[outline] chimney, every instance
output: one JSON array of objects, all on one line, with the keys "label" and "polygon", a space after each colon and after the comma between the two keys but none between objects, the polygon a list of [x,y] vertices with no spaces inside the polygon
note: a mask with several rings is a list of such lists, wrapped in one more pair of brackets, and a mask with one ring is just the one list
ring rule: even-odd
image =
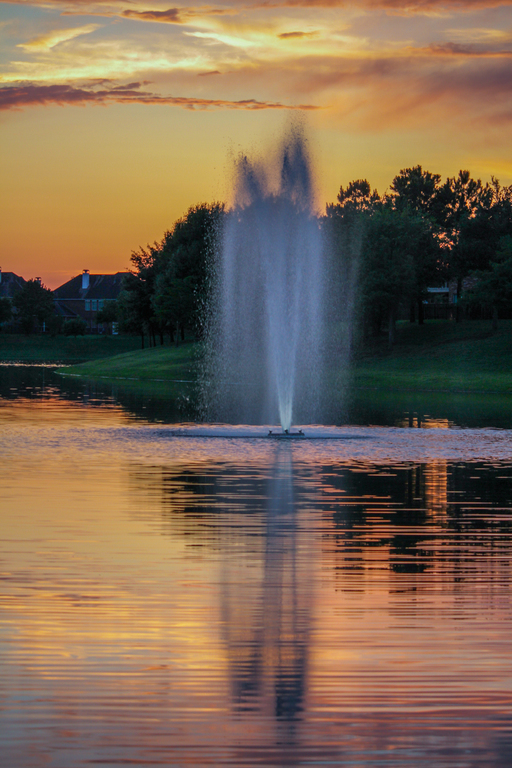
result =
[{"label": "chimney", "polygon": [[88,269],[84,269],[82,273],[82,290],[87,290],[89,287],[89,281],[90,277]]}]

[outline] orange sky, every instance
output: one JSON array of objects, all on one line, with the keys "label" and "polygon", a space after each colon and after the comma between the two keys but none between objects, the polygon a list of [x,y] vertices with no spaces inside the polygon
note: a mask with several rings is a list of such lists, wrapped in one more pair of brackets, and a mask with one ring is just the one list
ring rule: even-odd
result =
[{"label": "orange sky", "polygon": [[262,0],[192,5],[189,1],[171,9],[167,0],[37,0],[6,4],[0,0],[0,128],[1,132],[0,267],[28,278],[39,276],[52,288],[86,268],[98,273],[127,269],[131,251],[157,239],[193,204],[228,198],[230,158],[241,151],[260,152],[279,136],[291,115],[306,114],[318,175],[319,205],[334,201],[340,185],[364,176],[383,193],[400,169],[418,164],[446,178],[464,168],[486,181],[494,174],[502,184],[512,184],[511,122],[512,118],[512,1],[364,0]]}]

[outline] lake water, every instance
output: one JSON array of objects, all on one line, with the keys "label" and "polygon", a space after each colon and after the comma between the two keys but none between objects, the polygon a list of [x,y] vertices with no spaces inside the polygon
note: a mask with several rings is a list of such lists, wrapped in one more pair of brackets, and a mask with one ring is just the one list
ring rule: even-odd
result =
[{"label": "lake water", "polygon": [[0,764],[9,768],[81,768],[87,766],[233,766],[237,768],[319,766],[502,768],[512,765],[512,434],[506,415],[499,421],[499,406],[442,405],[406,412],[363,395],[350,424],[334,429],[308,429],[308,434],[319,439],[286,443],[258,438],[265,430],[242,427],[219,439],[219,429],[203,428],[204,438],[188,426],[173,424],[183,418],[183,402],[165,402],[156,396],[62,379],[47,369],[0,367],[0,582]]}]

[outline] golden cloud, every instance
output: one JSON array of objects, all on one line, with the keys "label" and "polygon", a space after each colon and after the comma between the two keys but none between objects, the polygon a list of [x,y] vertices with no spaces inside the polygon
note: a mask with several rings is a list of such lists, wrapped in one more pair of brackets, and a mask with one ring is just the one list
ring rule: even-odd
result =
[{"label": "golden cloud", "polygon": [[58,30],[54,30],[39,36],[25,43],[21,43],[16,46],[28,51],[42,51],[49,50],[59,44],[73,39],[80,36],[92,33],[101,26],[97,24],[91,24],[83,26],[69,29]]},{"label": "golden cloud", "polygon": [[288,105],[277,102],[270,102],[247,99],[233,101],[224,99],[207,99],[192,97],[178,97],[155,94],[141,89],[142,83],[131,83],[126,86],[114,86],[107,89],[81,88],[68,85],[46,85],[24,84],[0,87],[0,110],[19,109],[29,106],[102,104],[115,103],[131,103],[171,105],[193,110],[218,109],[260,110],[267,109],[298,110],[313,110],[319,107],[310,104]]}]

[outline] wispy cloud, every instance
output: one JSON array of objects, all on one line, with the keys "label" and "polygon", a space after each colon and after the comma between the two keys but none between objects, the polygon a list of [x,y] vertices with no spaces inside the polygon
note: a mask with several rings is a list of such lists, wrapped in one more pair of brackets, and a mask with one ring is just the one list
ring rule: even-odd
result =
[{"label": "wispy cloud", "polygon": [[357,8],[361,10],[382,10],[403,15],[444,15],[455,12],[467,13],[472,11],[512,5],[511,0],[362,0],[356,3],[352,0],[257,0],[249,6],[253,8],[318,8]]},{"label": "wispy cloud", "polygon": [[286,32],[278,34],[279,38],[284,40],[291,39],[300,39],[309,38],[317,36],[318,32],[310,32],[294,31]]},{"label": "wispy cloud", "polygon": [[97,24],[89,24],[87,25],[68,29],[54,30],[34,38],[25,43],[21,43],[16,46],[27,51],[36,52],[49,50],[61,43],[66,42],[80,36],[89,34],[97,30],[101,26]]},{"label": "wispy cloud", "polygon": [[153,10],[143,11],[125,10],[121,13],[121,16],[141,21],[148,21],[164,23],[182,24],[184,21],[182,15],[183,9],[175,8],[171,8],[163,11]]},{"label": "wispy cloud", "polygon": [[112,103],[130,103],[172,105],[192,110],[219,109],[257,110],[271,109],[284,110],[313,110],[319,107],[310,104],[288,105],[279,102],[261,101],[253,99],[243,99],[234,101],[223,99],[206,99],[194,97],[179,97],[155,94],[141,89],[142,83],[131,83],[125,86],[112,86],[106,89],[96,89],[88,87],[76,87],[69,85],[46,85],[24,84],[0,87],[0,110],[19,109],[30,106],[103,104]]},{"label": "wispy cloud", "polygon": [[490,58],[494,57],[501,58],[507,58],[512,57],[512,49],[495,49],[469,44],[463,44],[451,42],[441,44],[432,44],[423,48],[417,48],[414,52],[422,54],[437,56],[481,57],[485,57]]},{"label": "wispy cloud", "polygon": [[189,23],[196,19],[211,16],[217,16],[232,15],[234,11],[228,8],[217,8],[210,6],[201,6],[196,8],[188,7],[179,7],[169,8],[165,10],[144,10],[142,11],[130,9],[122,10],[121,17],[142,21],[162,23],[181,24]]}]

